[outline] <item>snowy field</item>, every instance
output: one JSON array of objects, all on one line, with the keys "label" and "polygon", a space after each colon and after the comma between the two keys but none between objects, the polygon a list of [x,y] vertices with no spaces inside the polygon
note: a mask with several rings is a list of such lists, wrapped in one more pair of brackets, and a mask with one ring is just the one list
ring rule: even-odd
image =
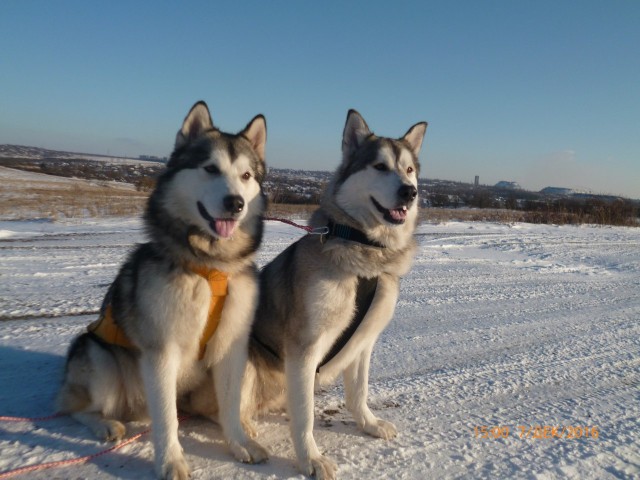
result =
[{"label": "snowy field", "polygon": [[[392,441],[377,440],[360,433],[344,406],[341,385],[317,393],[315,437],[320,447],[339,464],[340,479],[559,478],[640,478],[640,229],[487,224],[479,223],[422,224],[417,235],[420,246],[413,270],[404,280],[395,318],[377,343],[372,363],[370,404],[377,415],[396,424],[400,435]],[[70,342],[93,319],[108,286],[133,243],[144,240],[139,220],[124,219],[65,222],[0,222],[0,415],[39,417],[53,412],[52,400],[61,376],[65,351]],[[195,479],[259,479],[304,478],[295,470],[286,417],[276,414],[259,421],[259,439],[273,453],[267,465],[236,464],[225,449],[217,426],[200,419],[188,419],[180,425],[180,437]],[[23,466],[73,458],[99,452],[108,446],[95,440],[88,430],[65,416],[54,420],[19,423],[0,422],[0,473]],[[134,443],[82,465],[31,473],[21,478],[146,478],[153,478],[152,451],[149,435]],[[269,222],[258,262],[262,265],[301,235],[297,229]],[[145,430],[145,425],[129,424],[130,435]]]}]

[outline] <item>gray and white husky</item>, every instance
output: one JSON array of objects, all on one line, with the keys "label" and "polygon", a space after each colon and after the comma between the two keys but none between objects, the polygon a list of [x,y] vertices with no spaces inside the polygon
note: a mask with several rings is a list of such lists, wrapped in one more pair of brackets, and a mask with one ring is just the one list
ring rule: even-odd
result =
[{"label": "gray and white husky", "polygon": [[[267,458],[267,451],[246,435],[240,420],[241,383],[247,360],[250,330],[258,295],[258,276],[253,259],[263,234],[263,214],[266,202],[262,189],[265,167],[266,122],[259,114],[238,134],[225,133],[214,127],[206,103],[198,102],[192,107],[176,137],[175,148],[149,199],[144,217],[148,242],[138,246],[120,269],[105,298],[100,319],[74,341],[69,350],[63,384],[57,399],[59,411],[68,413],[93,430],[98,437],[109,440],[121,439],[125,432],[123,422],[151,418],[156,472],[160,478],[183,479],[190,475],[178,438],[177,399],[212,381],[218,394],[207,402],[188,402],[191,411],[216,415],[233,455],[242,462],[261,462]],[[218,318],[211,324],[214,299],[218,308]],[[223,282],[214,287],[210,280],[214,277]],[[202,337],[207,329],[211,339]]]},{"label": "gray and white husky", "polygon": [[362,430],[375,437],[390,439],[397,434],[394,424],[375,417],[367,405],[369,365],[374,342],[392,318],[399,292],[400,277],[410,269],[415,249],[413,234],[418,217],[417,188],[419,169],[418,156],[427,127],[424,122],[413,125],[403,137],[394,139],[374,135],[358,112],[351,110],[348,114],[343,135],[342,162],[325,192],[319,209],[313,215],[309,224],[323,235],[308,235],[290,246],[263,269],[260,276],[260,299],[252,331],[248,368],[243,390],[242,416],[246,423],[255,413],[280,407],[285,401],[290,418],[291,433],[300,471],[321,479],[335,479],[337,466],[318,449],[312,433],[314,418],[314,385],[329,382],[342,373],[347,407]]}]

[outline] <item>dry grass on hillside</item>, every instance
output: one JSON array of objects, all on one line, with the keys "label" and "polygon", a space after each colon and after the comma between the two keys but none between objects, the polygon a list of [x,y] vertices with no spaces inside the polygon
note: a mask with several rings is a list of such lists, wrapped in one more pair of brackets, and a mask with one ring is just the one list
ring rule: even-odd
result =
[{"label": "dry grass on hillside", "polygon": [[318,207],[317,205],[287,204],[280,204],[270,203],[265,216],[268,217],[280,217],[292,220],[307,220]]},{"label": "dry grass on hillside", "polygon": [[6,169],[0,177],[0,220],[14,220],[36,218],[47,218],[51,219],[116,216],[138,216],[143,210],[147,195],[137,191],[129,186],[103,182],[97,183],[74,179],[59,179],[55,176],[50,179],[43,175],[30,177],[7,174]]}]

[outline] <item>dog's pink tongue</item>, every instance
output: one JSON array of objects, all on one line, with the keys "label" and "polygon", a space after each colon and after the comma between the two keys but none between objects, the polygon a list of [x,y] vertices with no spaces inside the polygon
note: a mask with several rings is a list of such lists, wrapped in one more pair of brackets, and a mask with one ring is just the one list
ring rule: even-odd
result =
[{"label": "dog's pink tongue", "polygon": [[237,225],[237,221],[230,219],[215,219],[215,230],[219,236],[224,238],[228,238],[232,235],[235,230]]},{"label": "dog's pink tongue", "polygon": [[403,208],[398,208],[400,209],[393,209],[389,210],[391,217],[395,220],[403,220],[406,218],[407,214],[407,210]]}]

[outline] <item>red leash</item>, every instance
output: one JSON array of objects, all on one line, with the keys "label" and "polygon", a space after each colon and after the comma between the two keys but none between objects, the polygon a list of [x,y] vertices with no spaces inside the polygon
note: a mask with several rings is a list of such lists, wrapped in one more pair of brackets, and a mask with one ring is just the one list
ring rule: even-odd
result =
[{"label": "red leash", "polygon": [[264,220],[278,221],[295,227],[304,230],[309,234],[316,235],[326,235],[330,232],[328,227],[320,227],[316,228],[309,226],[305,226],[294,222],[290,220],[281,218],[273,217],[264,217]]},{"label": "red leash", "polygon": [[99,452],[81,457],[67,460],[45,463],[19,468],[0,473],[0,479],[4,479],[34,471],[85,463],[91,460],[119,449],[135,441],[144,435],[150,432],[150,428],[128,439],[109,448]]},{"label": "red leash", "polygon": [[5,422],[27,422],[46,421],[51,420],[65,415],[61,413],[57,413],[52,415],[43,417],[22,417],[4,416],[0,416],[0,421]]},{"label": "red leash", "polygon": [[300,225],[290,220],[281,218],[271,217],[264,217],[264,220],[273,221],[277,221],[296,227],[304,230],[310,233],[314,230],[313,227]]},{"label": "red leash", "polygon": [[[0,472],[0,480],[35,471],[86,463],[91,460],[122,448],[134,442],[152,430],[149,428],[111,447],[101,451],[81,457],[65,460],[45,463],[22,467],[4,472]],[[56,414],[45,417],[22,417],[0,416],[0,421],[15,422],[48,421],[65,415],[57,412]],[[178,417],[179,423],[191,417],[187,415]]]}]

